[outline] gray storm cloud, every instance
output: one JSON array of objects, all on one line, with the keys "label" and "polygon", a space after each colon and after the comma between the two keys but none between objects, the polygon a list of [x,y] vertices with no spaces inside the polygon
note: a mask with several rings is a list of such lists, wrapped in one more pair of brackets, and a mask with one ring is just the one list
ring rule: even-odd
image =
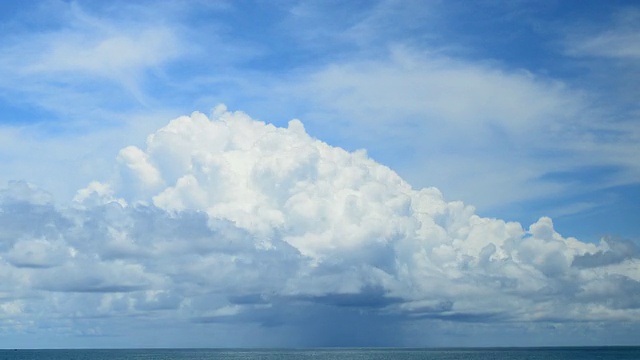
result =
[{"label": "gray storm cloud", "polygon": [[286,128],[279,128],[218,106],[210,118],[200,112],[174,120],[148,137],[145,148],[126,147],[117,155],[117,175],[79,190],[72,205],[58,206],[44,191],[16,181],[0,192],[0,317],[4,331],[31,331],[41,318],[62,319],[105,317],[172,319],[195,323],[251,323],[266,327],[314,325],[306,329],[314,337],[334,321],[351,324],[341,332],[366,329],[365,336],[379,327],[390,340],[395,328],[406,322],[429,319],[454,323],[619,321],[640,318],[640,279],[638,249],[631,243],[607,241],[595,245],[556,233],[551,218],[544,217],[525,229],[518,223],[476,216],[474,208],[457,201],[448,203],[436,188],[413,189],[393,171],[369,158],[364,151],[348,152],[310,137],[299,120],[292,120]]}]

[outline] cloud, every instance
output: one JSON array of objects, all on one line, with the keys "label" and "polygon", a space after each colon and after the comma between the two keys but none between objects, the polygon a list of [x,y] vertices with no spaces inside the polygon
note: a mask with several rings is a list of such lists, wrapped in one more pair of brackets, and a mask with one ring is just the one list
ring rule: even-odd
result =
[{"label": "cloud", "polygon": [[[50,31],[28,32],[16,31],[2,37],[3,48],[0,52],[3,79],[0,83],[0,96],[7,97],[16,106],[33,105],[55,115],[66,115],[67,120],[74,119],[81,123],[88,121],[77,117],[91,113],[100,117],[119,110],[129,110],[140,105],[149,106],[153,99],[147,95],[146,86],[150,73],[183,55],[186,51],[177,28],[167,22],[151,21],[159,16],[134,5],[123,5],[121,11],[109,10],[110,16],[101,16],[99,12],[87,4],[52,2],[41,4],[34,9],[32,17],[46,16],[55,26]],[[16,17],[20,19],[25,14],[17,13]],[[21,94],[18,101],[13,94]],[[134,13],[138,18],[132,19]]]},{"label": "cloud", "polygon": [[[0,194],[0,331],[70,334],[70,323],[79,334],[134,335],[131,325],[167,331],[165,321],[175,324],[175,334],[207,343],[197,329],[250,333],[249,339],[292,339],[291,345],[320,343],[347,344],[355,332],[362,334],[360,344],[392,344],[405,338],[421,338],[406,329],[432,329],[468,339],[498,323],[511,330],[565,326],[593,332],[596,325],[637,317],[637,247],[623,241],[607,240],[595,245],[560,235],[550,218],[520,223],[480,217],[488,213],[515,219],[541,213],[557,216],[609,211],[630,214],[606,194],[617,186],[637,183],[640,127],[636,126],[635,36],[638,13],[625,9],[603,27],[583,27],[567,38],[565,58],[550,61],[542,43],[532,40],[534,59],[502,57],[533,70],[555,63],[538,74],[502,62],[495,40],[474,49],[460,46],[495,34],[528,17],[512,13],[509,25],[446,5],[388,1],[339,7],[328,4],[268,4],[257,22],[248,12],[261,4],[203,3],[106,4],[45,1],[16,12],[0,38],[0,99],[4,110],[0,138],[1,181],[27,178],[38,186],[12,181]],[[270,125],[220,107],[209,117],[196,113],[165,125],[159,121],[222,100],[271,120],[299,117],[305,120]],[[513,42],[532,39],[516,35],[498,45],[521,50]],[[621,232],[605,215],[598,221]],[[517,214],[516,202],[523,202],[527,215]],[[573,67],[576,60],[591,69],[583,72]],[[474,207],[445,199],[466,199]],[[329,338],[332,323],[342,327]],[[468,36],[474,28],[491,30]],[[310,134],[347,150],[315,140]],[[553,37],[564,34],[552,25]],[[474,54],[497,58],[471,59]]]},{"label": "cloud", "polygon": [[637,45],[640,40],[640,27],[638,27],[638,21],[640,18],[640,11],[632,8],[617,11],[612,18],[608,22],[606,29],[581,29],[582,31],[570,37],[570,41],[567,45],[569,54],[576,56],[582,56],[601,57],[627,61],[633,61],[640,58],[640,46]]},{"label": "cloud", "polygon": [[16,242],[6,256],[6,260],[14,266],[19,267],[24,267],[43,268],[55,266],[65,262],[65,258],[70,255],[63,246],[41,239],[23,240]]},{"label": "cloud", "polygon": [[101,76],[118,78],[124,74],[134,75],[130,72],[158,65],[175,56],[177,47],[175,35],[167,29],[159,28],[148,28],[137,33],[123,34],[110,34],[102,29],[105,33],[65,33],[50,35],[41,41],[49,44],[34,62],[22,70],[25,74],[61,73],[70,72],[96,74]]},{"label": "cloud", "polygon": [[[637,99],[640,93],[637,87],[638,59],[640,55],[640,47],[638,43],[640,39],[640,12],[635,6],[618,8],[605,15],[598,23],[574,22],[569,23],[563,33],[562,49],[572,62],[587,70],[580,82],[603,100],[601,106],[610,114],[606,122],[601,122],[601,137],[611,137],[606,154],[621,152],[625,149],[615,145],[616,140],[622,139],[625,143],[635,144],[638,136],[637,132],[638,112]],[[627,149],[638,152],[633,146],[625,145]]]},{"label": "cloud", "polygon": [[[365,147],[377,161],[390,165],[414,186],[437,186],[452,199],[464,199],[477,206],[480,212],[517,219],[534,207],[541,213],[583,215],[593,208],[592,194],[597,191],[616,191],[617,187],[636,183],[638,167],[630,161],[638,151],[636,116],[633,112],[637,98],[633,65],[628,69],[612,69],[609,58],[596,63],[585,63],[584,56],[559,59],[552,66],[546,58],[555,54],[533,50],[536,45],[547,51],[553,38],[567,36],[569,26],[561,27],[542,14],[559,9],[553,5],[533,12],[521,4],[505,11],[504,7],[479,6],[496,16],[480,17],[467,7],[445,6],[382,1],[359,7],[358,11],[339,12],[330,6],[294,5],[282,25],[300,39],[300,48],[309,53],[330,43],[331,49],[310,66],[292,67],[287,78],[277,80],[253,79],[242,90],[253,95],[238,105],[269,117],[279,108],[292,109],[286,116],[303,117],[311,134],[349,149]],[[618,26],[604,26],[586,33],[580,29],[581,40],[607,30],[619,34],[634,34],[633,15],[627,15]],[[610,176],[573,183],[583,168],[611,168]],[[509,36],[483,45],[489,36],[482,29],[500,27]],[[576,176],[551,180],[546,175],[564,171]],[[306,24],[326,21],[330,26],[307,29]],[[533,41],[530,32],[546,38]],[[573,38],[570,48],[582,43]],[[626,108],[633,109],[630,113],[620,114]],[[632,14],[627,7],[620,14]],[[228,90],[223,96],[233,99]],[[491,47],[510,49],[504,52]],[[532,41],[531,47],[521,44]]]},{"label": "cloud", "polygon": [[[391,43],[385,54],[371,57],[350,57],[309,71],[276,89],[282,98],[293,99],[291,107],[309,103],[304,119],[314,134],[351,148],[364,147],[379,161],[390,165],[415,187],[436,185],[451,197],[471,202],[483,211],[512,213],[517,204],[528,204],[556,197],[566,199],[570,204],[561,207],[583,210],[588,207],[572,206],[569,198],[636,182],[638,167],[628,161],[638,149],[633,117],[614,121],[615,111],[610,108],[597,92],[588,92],[575,86],[570,82],[515,68],[493,61],[471,61],[459,56],[450,56],[436,49],[420,48],[400,43]],[[586,169],[610,169],[608,176],[577,183],[547,176],[556,173],[578,174]],[[326,131],[326,123],[332,123],[331,131]]]},{"label": "cloud", "polygon": [[[414,189],[392,170],[370,159],[364,151],[349,152],[310,137],[299,120],[291,120],[286,128],[257,121],[242,112],[229,112],[221,105],[210,118],[200,113],[179,117],[149,136],[144,147],[125,147],[118,156],[116,176],[81,188],[73,204],[55,205],[46,193],[20,181],[10,184],[0,195],[0,266],[2,319],[37,332],[45,312],[53,327],[64,333],[64,320],[80,323],[80,319],[128,319],[132,324],[152,326],[152,319],[163,319],[189,326],[255,326],[272,329],[282,336],[297,332],[296,344],[390,344],[386,329],[394,329],[396,340],[417,321],[436,321],[450,324],[553,323],[607,322],[636,319],[640,308],[634,293],[639,286],[637,248],[620,243],[589,244],[557,233],[550,218],[543,217],[526,229],[518,223],[480,217],[472,207],[459,202],[447,202],[436,188]],[[110,320],[87,322],[87,332],[97,324],[116,326]],[[329,328],[342,327],[341,338],[331,337]],[[355,336],[360,330],[369,335],[369,340]]]},{"label": "cloud", "polygon": [[[360,116],[351,116],[350,118],[366,121],[384,122],[388,124],[401,125],[403,121],[417,121],[416,116],[420,116],[422,122],[435,123],[458,128],[463,125],[467,130],[490,124],[500,127],[507,134],[521,136],[541,129],[554,130],[551,125],[563,126],[562,122],[569,120],[585,106],[579,93],[573,92],[560,82],[538,77],[524,70],[516,71],[503,70],[490,64],[480,65],[436,54],[421,52],[402,46],[396,46],[391,49],[389,58],[335,64],[315,74],[310,80],[309,89],[325,103],[346,113],[357,111],[367,111],[378,114],[365,120]],[[398,111],[414,115],[411,119],[403,120],[396,115]],[[354,107],[353,103],[362,103],[361,107]],[[460,133],[460,136],[469,136],[469,133]]]},{"label": "cloud", "polygon": [[[61,185],[34,169],[25,170],[15,156],[36,145],[21,140],[15,146],[11,136],[48,138],[62,130],[77,133],[110,131],[126,134],[140,121],[137,111],[161,113],[156,118],[168,118],[221,100],[273,119],[303,117],[311,134],[349,149],[365,147],[376,160],[391,166],[416,187],[436,185],[452,198],[469,200],[483,212],[503,209],[515,203],[578,194],[635,182],[638,171],[633,154],[637,153],[638,127],[632,122],[609,121],[618,116],[595,106],[608,102],[573,87],[572,83],[511,66],[490,58],[475,62],[467,57],[473,49],[460,49],[460,42],[451,38],[450,30],[466,16],[453,20],[457,7],[445,8],[436,4],[381,2],[344,8],[325,4],[282,4],[268,7],[263,25],[236,26],[247,15],[242,4],[216,4],[161,2],[154,7],[137,4],[45,3],[53,9],[40,6],[32,16],[50,17],[46,31],[37,32],[17,31],[4,34],[0,62],[3,69],[0,96],[28,114],[6,114],[6,118],[21,125],[33,118],[45,123],[34,129],[1,129],[4,156],[18,177],[35,181],[58,196]],[[575,170],[576,165],[618,167],[616,174],[605,180],[578,185],[545,179],[547,173]],[[77,148],[88,149],[95,140],[110,144],[89,151],[83,169],[99,167],[91,161],[100,152],[103,172],[114,152],[135,140],[123,141],[120,135],[100,136],[77,143]],[[76,145],[68,138],[61,141],[74,149],[60,152],[61,145],[41,146],[46,154],[61,153],[54,160],[78,155]],[[590,207],[568,204],[564,209],[581,211]],[[630,24],[613,29],[633,33]],[[291,50],[265,44],[291,44]],[[44,109],[45,114],[32,114],[33,108]],[[635,81],[629,81],[629,88],[635,89]],[[329,26],[307,26],[318,22]],[[264,27],[255,32],[251,26]]]},{"label": "cloud", "polygon": [[588,253],[574,258],[572,264],[574,266],[585,268],[597,267],[621,263],[628,259],[637,258],[639,254],[637,246],[632,242],[628,240],[607,239],[603,239],[601,246],[604,249],[594,253]]}]

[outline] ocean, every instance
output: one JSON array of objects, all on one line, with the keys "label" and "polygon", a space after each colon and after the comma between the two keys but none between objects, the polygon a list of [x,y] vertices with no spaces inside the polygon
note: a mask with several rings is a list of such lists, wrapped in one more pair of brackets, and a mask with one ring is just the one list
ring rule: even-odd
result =
[{"label": "ocean", "polygon": [[436,349],[392,349],[388,348],[318,349],[114,349],[32,350],[0,350],[0,360],[32,360],[36,359],[65,360],[141,359],[150,360],[189,360],[204,359],[237,360],[259,359],[270,360],[287,360],[302,359],[325,360],[351,359],[362,360],[416,360],[420,359],[437,360],[452,360],[456,359],[477,360],[514,360],[518,359],[541,360],[577,360],[640,359],[640,347],[559,347],[557,348],[458,348]]}]

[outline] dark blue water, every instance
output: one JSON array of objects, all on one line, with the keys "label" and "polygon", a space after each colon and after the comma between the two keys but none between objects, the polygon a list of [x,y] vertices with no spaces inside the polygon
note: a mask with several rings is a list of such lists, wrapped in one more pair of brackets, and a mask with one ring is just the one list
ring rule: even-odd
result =
[{"label": "dark blue water", "polygon": [[262,359],[269,360],[287,360],[302,359],[325,360],[350,359],[363,360],[367,359],[380,360],[416,360],[420,359],[439,360],[465,359],[470,360],[512,360],[517,359],[544,360],[587,360],[640,359],[640,347],[570,347],[568,348],[504,348],[462,349],[308,349],[301,350],[285,349],[159,349],[80,350],[0,350],[0,360],[31,360],[35,359],[68,360],[134,359],[161,360],[177,359],[182,360],[209,359],[232,360]]}]

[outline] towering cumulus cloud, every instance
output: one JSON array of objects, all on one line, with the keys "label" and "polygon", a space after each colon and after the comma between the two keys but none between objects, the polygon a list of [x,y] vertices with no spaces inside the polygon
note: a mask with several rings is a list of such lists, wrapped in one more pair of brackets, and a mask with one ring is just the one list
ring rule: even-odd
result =
[{"label": "towering cumulus cloud", "polygon": [[29,332],[45,325],[63,331],[74,320],[78,329],[96,335],[117,331],[98,321],[86,326],[88,319],[128,319],[131,323],[172,322],[202,326],[249,324],[256,328],[289,329],[299,344],[399,344],[394,336],[429,323],[452,328],[460,324],[515,324],[602,323],[640,319],[640,254],[634,243],[609,240],[596,245],[558,235],[550,218],[543,217],[526,230],[518,223],[480,217],[463,202],[447,202],[436,188],[414,189],[388,168],[368,158],[364,151],[348,152],[310,137],[299,120],[291,120],[287,128],[279,128],[218,106],[210,119],[199,112],[176,119],[148,137],[145,148],[127,147],[118,153],[114,178],[92,183],[78,192],[73,205],[56,206],[47,194],[24,183],[11,183],[0,195],[0,316],[3,332]]}]

